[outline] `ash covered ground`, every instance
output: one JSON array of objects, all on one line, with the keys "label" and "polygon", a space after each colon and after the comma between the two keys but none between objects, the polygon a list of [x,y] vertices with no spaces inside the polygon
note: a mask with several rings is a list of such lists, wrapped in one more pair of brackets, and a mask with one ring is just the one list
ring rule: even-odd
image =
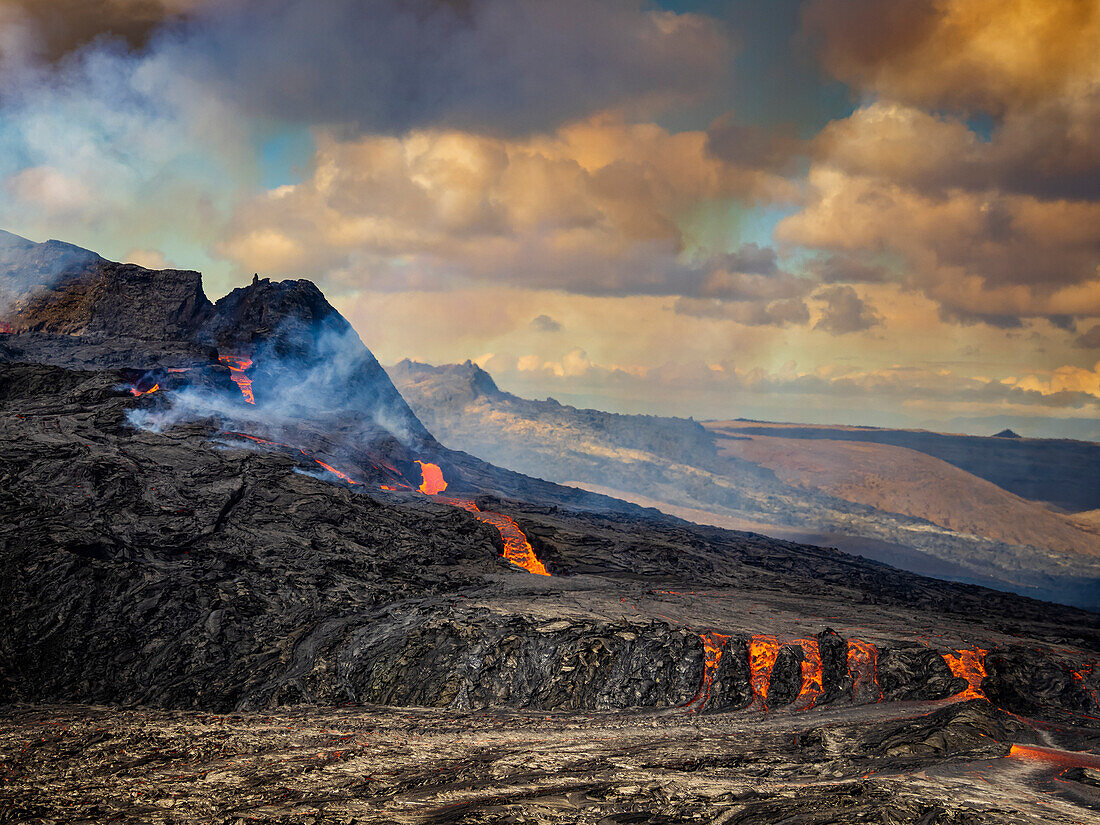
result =
[{"label": "ash covered ground", "polygon": [[211,305],[196,273],[150,272],[55,247],[9,242],[7,271],[23,273],[0,335],[0,686],[0,822],[295,822],[888,823],[1085,822],[1099,815],[1100,617],[1089,612],[918,576],[832,550],[695,525],[625,503],[509,472],[441,446],[417,420],[366,348],[311,283],[259,281]]}]

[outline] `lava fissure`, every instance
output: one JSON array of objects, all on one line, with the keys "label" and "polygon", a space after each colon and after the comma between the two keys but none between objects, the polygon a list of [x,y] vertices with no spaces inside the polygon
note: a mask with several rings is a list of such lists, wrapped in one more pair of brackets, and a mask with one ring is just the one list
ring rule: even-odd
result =
[{"label": "lava fissure", "polygon": [[230,378],[239,388],[246,403],[256,405],[252,386],[252,380],[244,373],[254,365],[251,359],[238,356],[219,355],[218,360],[231,370]]},{"label": "lava fissure", "polygon": [[801,646],[804,654],[804,658],[801,664],[801,689],[796,699],[797,709],[804,710],[812,708],[824,694],[823,679],[823,664],[818,641],[814,639],[796,639],[791,643]]},{"label": "lava fissure", "polygon": [[763,709],[767,711],[767,698],[770,682],[771,674],[779,654],[780,646],[777,637],[770,635],[753,635],[749,642],[749,655],[751,683],[755,699],[759,701]]},{"label": "lava fissure", "polygon": [[869,685],[876,704],[882,700],[883,692],[878,680],[878,649],[874,644],[853,638],[848,640],[847,659],[848,673],[852,683],[852,692],[853,700],[857,700],[860,695]]},{"label": "lava fissure", "polygon": [[709,701],[712,686],[723,654],[723,650],[730,636],[710,631],[699,635],[704,647],[704,666],[702,682],[695,696],[684,706],[692,713],[702,711]]},{"label": "lava fissure", "polygon": [[986,699],[981,687],[983,679],[987,676],[984,664],[984,658],[988,651],[980,648],[972,649],[956,649],[955,654],[945,653],[943,657],[954,676],[966,679],[968,687],[958,694],[959,698],[966,699],[977,698]]}]

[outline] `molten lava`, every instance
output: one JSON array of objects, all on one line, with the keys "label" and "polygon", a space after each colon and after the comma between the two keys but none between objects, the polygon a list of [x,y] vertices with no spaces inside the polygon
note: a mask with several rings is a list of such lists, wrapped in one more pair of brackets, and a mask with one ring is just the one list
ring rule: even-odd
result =
[{"label": "molten lava", "polygon": [[13,334],[13,329],[9,322],[0,322],[0,334]]},{"label": "molten lava", "polygon": [[430,495],[434,495],[444,492],[448,486],[443,476],[441,469],[438,465],[417,460],[415,463],[420,465],[422,476],[422,481],[419,487],[420,492]]},{"label": "molten lava", "polygon": [[1083,752],[1066,751],[1038,746],[1015,745],[1013,744],[1007,757],[1045,762],[1064,767],[1077,767],[1095,769],[1100,769],[1100,756],[1091,753]]},{"label": "molten lava", "polygon": [[815,639],[796,639],[791,643],[800,645],[803,649],[804,659],[801,665],[802,688],[795,700],[799,710],[812,708],[824,693],[823,684],[823,664],[819,644]]},{"label": "molten lava", "polygon": [[130,391],[133,396],[138,397],[154,393],[160,390],[159,383],[152,386],[152,387],[146,390],[141,390],[134,386],[130,387]]},{"label": "molten lava", "polygon": [[231,370],[231,378],[238,386],[246,402],[255,405],[251,379],[244,373],[252,366],[253,361],[247,358],[231,356],[219,356],[218,360]]},{"label": "molten lava", "polygon": [[701,685],[695,697],[685,705],[691,712],[701,711],[709,703],[711,689],[723,651],[724,646],[730,637],[712,631],[707,633],[699,635],[703,642],[705,656],[703,678]]},{"label": "molten lava", "polygon": [[943,654],[944,658],[954,676],[967,679],[968,687],[957,696],[964,699],[979,698],[986,698],[981,689],[981,683],[987,674],[984,665],[984,657],[988,651],[978,648],[971,650],[956,650],[956,654]]},{"label": "molten lava", "polygon": [[882,691],[877,678],[877,666],[878,654],[877,647],[873,644],[856,639],[848,639],[847,662],[848,672],[852,682],[852,688],[853,698],[857,698],[865,686],[869,685],[873,686],[872,692],[877,703],[882,700]]},{"label": "molten lava", "polygon": [[354,485],[359,483],[346,474],[338,470],[326,463],[318,459],[314,458],[313,460],[322,467],[348,483]]},{"label": "molten lava", "polygon": [[537,557],[525,535],[512,518],[504,514],[481,511],[473,500],[436,496],[435,500],[441,503],[462,508],[473,514],[478,520],[493,525],[500,533],[505,547],[503,558],[535,575],[551,576],[545,566]]},{"label": "molten lava", "polygon": [[767,697],[771,676],[780,648],[780,644],[775,636],[763,635],[754,635],[749,642],[749,654],[751,681],[754,694],[759,700],[766,711],[767,705]]}]

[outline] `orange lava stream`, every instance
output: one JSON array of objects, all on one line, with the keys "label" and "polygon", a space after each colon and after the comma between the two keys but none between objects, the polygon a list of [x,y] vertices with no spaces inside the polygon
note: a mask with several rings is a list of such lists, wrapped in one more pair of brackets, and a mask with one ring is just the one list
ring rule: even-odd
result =
[{"label": "orange lava stream", "polygon": [[1078,767],[1095,769],[1100,768],[1100,756],[1090,753],[1064,751],[1038,746],[1012,745],[1007,757],[1045,762],[1065,767]]},{"label": "orange lava stream", "polygon": [[978,648],[971,650],[955,650],[958,655],[948,654],[942,655],[954,676],[965,678],[968,683],[968,688],[958,694],[960,698],[966,699],[975,698],[986,698],[981,689],[981,683],[987,674],[984,665],[984,657],[988,651]]},{"label": "orange lava stream", "polygon": [[481,511],[473,500],[436,496],[435,500],[441,503],[462,508],[475,515],[478,520],[492,525],[500,532],[505,546],[503,558],[535,575],[550,576],[544,564],[538,559],[525,535],[512,518],[503,514]]},{"label": "orange lava stream", "polygon": [[823,666],[819,644],[816,639],[796,639],[791,643],[800,645],[803,649],[804,657],[801,668],[802,687],[795,701],[799,705],[799,709],[807,709],[812,708],[824,693],[823,686]]},{"label": "orange lava stream", "polygon": [[767,704],[767,697],[772,669],[773,669],[780,649],[780,644],[775,636],[765,635],[754,635],[749,642],[749,654],[751,682],[754,693],[766,710]]},{"label": "orange lava stream", "polygon": [[877,648],[874,644],[855,639],[848,639],[847,660],[848,672],[852,682],[852,691],[853,697],[858,696],[861,688],[869,682],[874,685],[874,694],[878,703],[882,698],[882,691],[877,678],[877,665],[878,653]]},{"label": "orange lava stream", "polygon": [[315,458],[313,460],[319,465],[328,471],[334,474],[338,477],[352,485],[359,483],[346,474],[338,470],[324,462]]},{"label": "orange lava stream", "polygon": [[417,460],[415,463],[421,466],[422,477],[422,481],[419,487],[420,492],[430,495],[434,495],[444,492],[447,488],[447,483],[444,478],[440,467],[435,464]]},{"label": "orange lava stream", "polygon": [[144,391],[140,390],[136,387],[131,387],[130,391],[133,396],[138,397],[154,393],[160,389],[158,383],[149,389]]},{"label": "orange lava stream", "polygon": [[245,375],[245,371],[251,367],[253,363],[252,359],[230,356],[219,356],[218,360],[231,370],[231,378],[238,386],[246,402],[254,405],[255,403],[252,387],[252,380]]},{"label": "orange lava stream", "polygon": [[716,674],[717,668],[723,654],[723,649],[730,636],[711,631],[707,633],[699,635],[703,642],[705,655],[704,664],[703,680],[697,693],[690,702],[685,705],[692,712],[701,711],[709,701],[711,688]]}]

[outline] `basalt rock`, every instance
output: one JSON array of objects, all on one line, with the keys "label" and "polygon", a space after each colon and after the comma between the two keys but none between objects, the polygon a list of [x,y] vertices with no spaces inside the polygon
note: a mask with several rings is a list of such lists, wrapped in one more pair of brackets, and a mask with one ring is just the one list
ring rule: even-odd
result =
[{"label": "basalt rock", "polygon": [[1018,649],[1009,651],[991,651],[984,658],[986,675],[981,684],[982,691],[991,702],[1011,712],[1030,715],[1057,708],[1083,714],[1095,714],[1100,711],[1099,690],[1100,682],[1091,671],[1075,671],[1065,663],[1025,650]]},{"label": "basalt rock", "polygon": [[829,703],[850,692],[852,688],[852,680],[849,674],[847,658],[848,645],[845,639],[829,627],[816,635],[822,663],[822,684],[823,694],[819,703]]},{"label": "basalt rock", "polygon": [[799,694],[802,688],[802,664],[805,659],[804,651],[800,645],[784,645],[780,650],[771,674],[767,699],[768,707],[780,707],[790,704]]},{"label": "basalt rock", "polygon": [[739,710],[748,706],[752,703],[754,696],[752,688],[748,644],[747,638],[731,637],[724,646],[721,658],[715,671],[706,708],[713,712]]},{"label": "basalt rock", "polygon": [[878,652],[878,678],[884,700],[944,699],[964,691],[968,686],[966,679],[955,677],[941,654],[928,648],[914,647],[886,647]]}]

